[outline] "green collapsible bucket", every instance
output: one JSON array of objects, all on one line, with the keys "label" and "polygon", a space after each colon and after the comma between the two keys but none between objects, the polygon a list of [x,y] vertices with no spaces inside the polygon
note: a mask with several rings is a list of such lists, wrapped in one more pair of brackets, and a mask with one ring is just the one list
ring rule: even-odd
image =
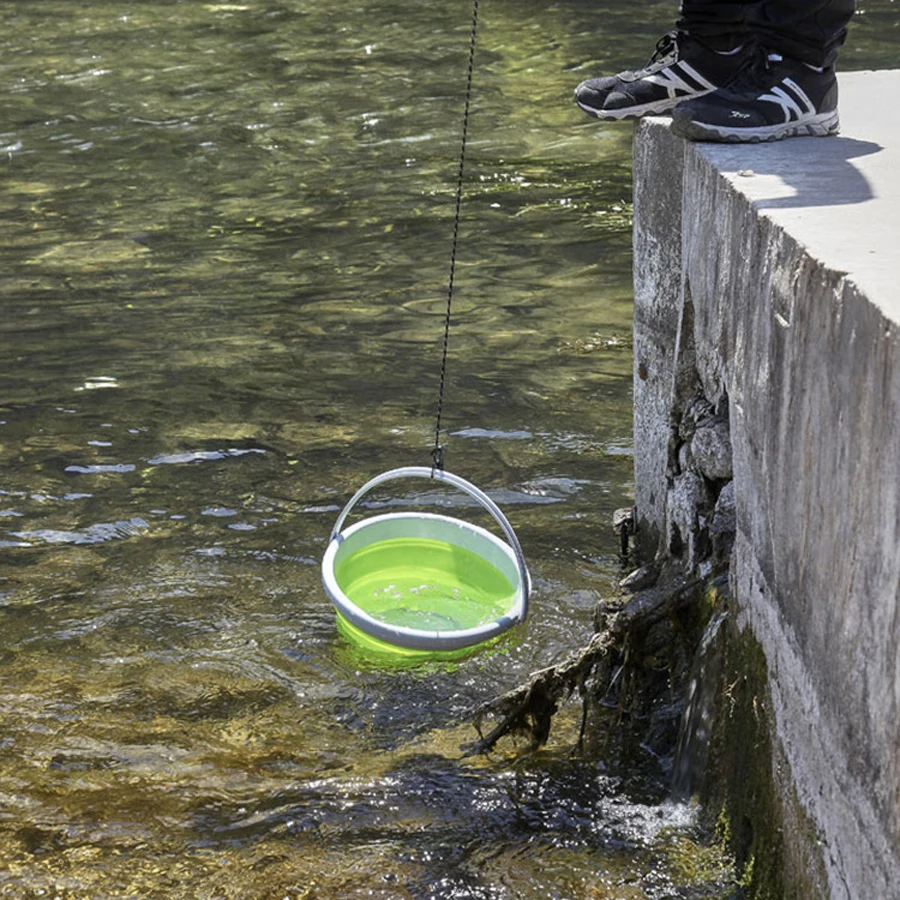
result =
[{"label": "green collapsible bucket", "polygon": [[[321,565],[324,588],[336,609],[339,631],[363,649],[409,656],[454,654],[492,640],[526,618],[531,584],[520,542],[502,511],[485,493],[459,476],[425,467],[405,467],[385,472],[369,481],[349,500],[335,524]],[[489,512],[502,531],[505,541],[479,526],[446,515],[412,512],[382,514],[367,518],[342,530],[348,514],[372,488],[395,479],[428,478],[448,484],[467,494]]]}]

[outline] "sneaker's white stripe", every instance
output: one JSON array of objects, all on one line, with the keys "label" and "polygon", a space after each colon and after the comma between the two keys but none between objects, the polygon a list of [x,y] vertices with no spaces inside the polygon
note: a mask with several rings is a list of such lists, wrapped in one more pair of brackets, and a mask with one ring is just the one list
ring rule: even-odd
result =
[{"label": "sneaker's white stripe", "polygon": [[711,91],[716,90],[718,86],[707,79],[691,66],[684,62],[679,62],[678,64],[686,74],[694,80],[702,89]]},{"label": "sneaker's white stripe", "polygon": [[[694,94],[704,91],[716,90],[716,86],[686,63],[679,61],[669,67],[663,68],[659,72],[646,76],[643,80],[650,82],[666,89],[669,97],[673,99],[678,96],[679,91],[684,94]],[[685,80],[682,75],[695,82],[692,84]]]},{"label": "sneaker's white stripe", "polygon": [[805,107],[807,114],[815,114],[816,110],[814,105],[808,96],[792,78],[785,78],[782,82],[783,86],[790,89],[794,94],[799,104]]},{"label": "sneaker's white stripe", "polygon": [[[771,89],[771,93],[763,94],[757,99],[771,102],[781,107],[785,123],[801,119],[805,116],[814,115],[816,111],[814,106],[808,97],[796,83],[791,78],[785,78],[780,85],[777,85]],[[784,89],[789,88],[791,93]]]}]

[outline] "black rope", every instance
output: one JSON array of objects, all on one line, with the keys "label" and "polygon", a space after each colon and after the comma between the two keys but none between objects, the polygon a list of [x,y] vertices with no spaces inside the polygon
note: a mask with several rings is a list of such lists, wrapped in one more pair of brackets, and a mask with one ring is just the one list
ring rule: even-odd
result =
[{"label": "black rope", "polygon": [[473,0],[473,6],[465,101],[456,191],[453,231],[448,282],[441,365],[436,418],[434,445],[431,455],[433,460],[432,473],[437,469],[443,470],[444,460],[444,449],[441,445],[440,440],[448,355],[452,305],[462,196],[469,113],[472,90],[477,29],[479,0]]}]

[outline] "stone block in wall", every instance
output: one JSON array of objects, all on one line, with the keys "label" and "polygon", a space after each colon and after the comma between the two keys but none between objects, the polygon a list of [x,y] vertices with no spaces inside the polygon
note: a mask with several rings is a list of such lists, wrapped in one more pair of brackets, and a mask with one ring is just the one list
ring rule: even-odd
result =
[{"label": "stone block in wall", "polygon": [[692,465],[706,478],[712,481],[724,481],[732,478],[732,450],[729,425],[727,421],[717,419],[704,424],[696,429],[690,443]]}]

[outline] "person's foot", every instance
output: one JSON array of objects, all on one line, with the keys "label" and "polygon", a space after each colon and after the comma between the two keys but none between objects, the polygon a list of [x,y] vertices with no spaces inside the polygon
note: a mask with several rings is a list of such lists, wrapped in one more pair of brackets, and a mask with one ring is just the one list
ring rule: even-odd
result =
[{"label": "person's foot", "polygon": [[741,48],[731,53],[722,53],[712,50],[700,41],[683,32],[674,31],[660,39],[651,58],[642,70],[621,72],[617,75],[584,80],[575,90],[575,101],[582,110],[595,117],[606,120],[619,120],[667,112],[686,99],[706,94],[730,83],[753,56],[750,48]]},{"label": "person's foot", "polygon": [[760,50],[757,58],[733,83],[716,91],[682,103],[672,114],[672,129],[674,133],[693,141],[748,142],[772,141],[794,136],[825,136],[837,133],[839,129],[837,102],[838,89],[834,68],[815,69],[802,62],[783,58],[779,55]]}]

